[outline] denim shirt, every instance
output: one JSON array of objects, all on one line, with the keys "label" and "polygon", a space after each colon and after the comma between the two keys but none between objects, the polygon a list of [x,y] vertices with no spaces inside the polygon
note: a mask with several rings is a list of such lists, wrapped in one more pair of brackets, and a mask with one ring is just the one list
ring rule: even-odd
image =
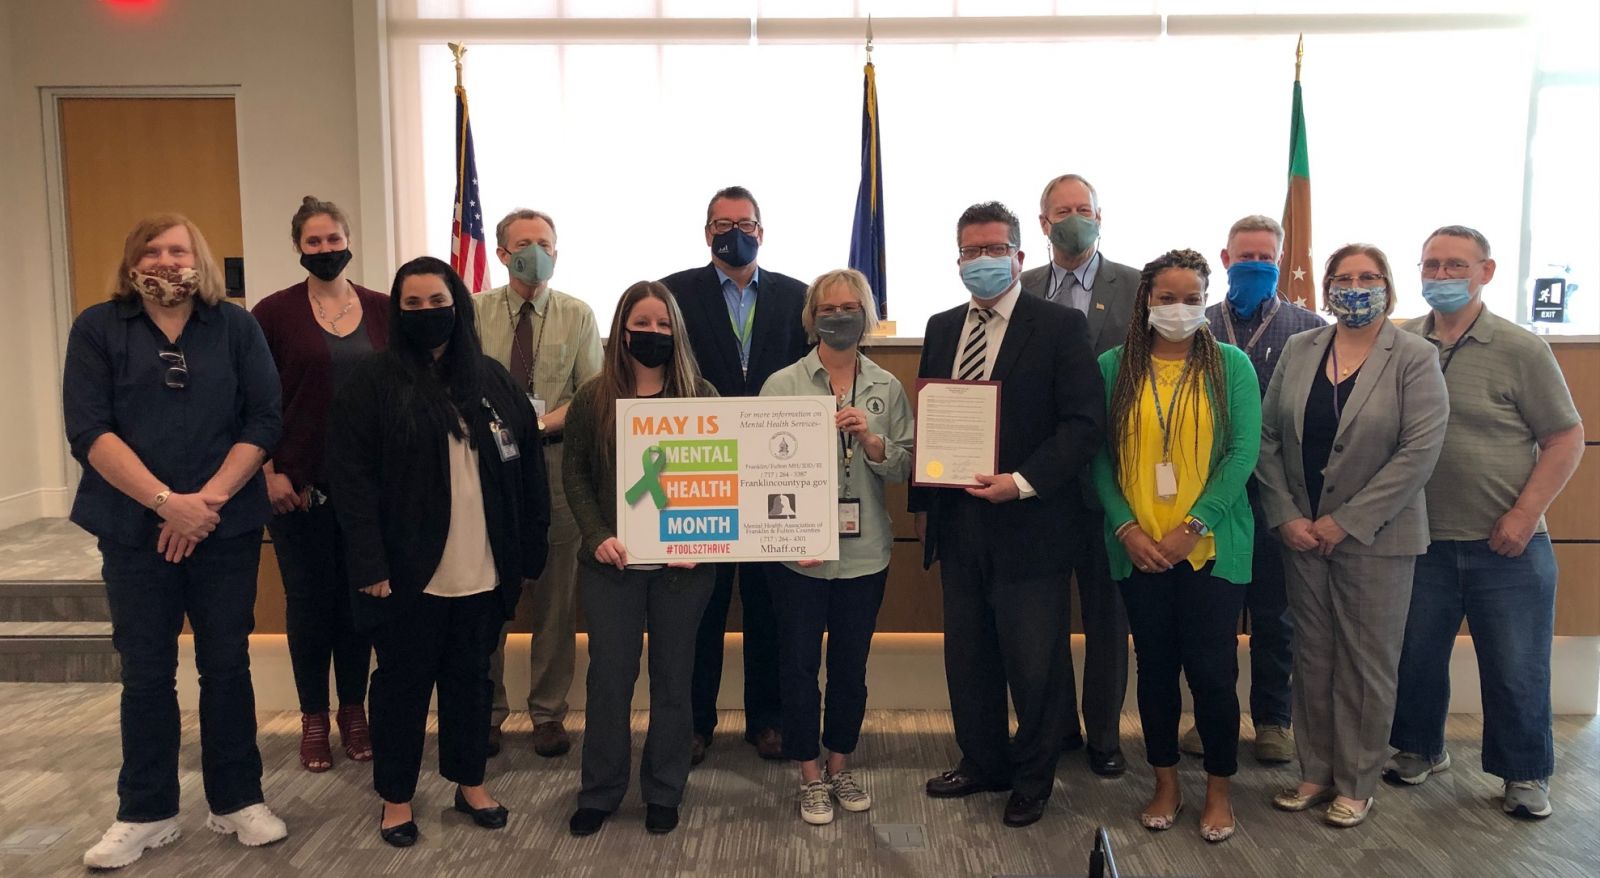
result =
[{"label": "denim shirt", "polygon": [[[247,443],[271,453],[281,436],[280,384],[276,368],[259,325],[244,308],[227,303],[208,305],[196,299],[193,313],[175,343],[185,356],[188,373],[184,389],[166,387],[167,364],[159,357],[166,340],[145,313],[141,299],[100,303],[84,311],[75,321],[69,335],[64,372],[63,402],[66,433],[73,455],[84,467],[70,519],[97,537],[133,547],[154,541],[161,519],[146,506],[153,498],[132,499],[106,481],[88,461],[90,447],[104,434],[113,433],[126,443],[149,471],[175,493],[195,493],[216,473],[234,444]],[[236,536],[262,527],[271,515],[263,477],[259,470],[221,510],[215,537]]]}]

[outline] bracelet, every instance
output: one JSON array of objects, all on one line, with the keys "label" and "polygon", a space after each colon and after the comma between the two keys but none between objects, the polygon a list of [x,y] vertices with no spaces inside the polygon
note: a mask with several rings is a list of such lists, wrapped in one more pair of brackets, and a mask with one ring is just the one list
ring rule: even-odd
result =
[{"label": "bracelet", "polygon": [[1126,522],[1114,531],[1114,537],[1120,540],[1124,534],[1131,528],[1137,526],[1137,520],[1131,520]]},{"label": "bracelet", "polygon": [[173,492],[170,490],[164,490],[155,495],[151,507],[152,511],[158,510],[162,506],[169,500]]}]

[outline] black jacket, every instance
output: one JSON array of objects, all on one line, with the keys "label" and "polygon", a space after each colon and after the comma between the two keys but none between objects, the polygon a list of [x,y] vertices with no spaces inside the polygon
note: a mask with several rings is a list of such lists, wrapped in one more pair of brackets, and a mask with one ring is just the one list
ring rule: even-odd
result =
[{"label": "black jacket", "polygon": [[661,279],[677,300],[687,326],[688,336],[702,376],[713,385],[721,397],[758,396],[768,376],[803,357],[810,348],[801,317],[807,285],[796,279],[764,268],[759,269],[755,316],[751,332],[751,346],[748,375],[741,374],[739,346],[715,267],[710,265],[682,271]]},{"label": "black jacket", "polygon": [[[407,378],[393,352],[380,352],[363,359],[338,395],[330,420],[327,471],[344,542],[357,626],[368,629],[414,604],[433,576],[443,552],[449,525],[450,495],[447,433],[406,439],[396,399]],[[549,494],[537,420],[526,394],[518,391],[504,368],[488,357],[481,358],[482,403],[463,413],[478,457],[486,526],[498,579],[497,591],[507,620],[513,616],[524,578],[537,578],[544,566],[548,548]],[[490,429],[491,407],[514,432],[520,457],[503,463]],[[388,598],[371,597],[358,590],[388,579],[392,593]]]},{"label": "black jacket", "polygon": [[[991,379],[1001,382],[998,456],[1000,473],[1019,472],[1035,490],[1037,496],[995,505],[970,497],[960,488],[910,488],[908,495],[909,510],[930,514],[923,563],[928,567],[937,557],[941,519],[949,515],[955,502],[983,503],[987,534],[970,534],[971,539],[1003,540],[1008,550],[997,554],[997,564],[1034,573],[1068,569],[1070,562],[1062,535],[1086,512],[1077,479],[1095,455],[1102,440],[1105,405],[1104,386],[1088,337],[1085,315],[1066,306],[1019,292],[1010,322],[991,371]],[[918,377],[951,379],[956,350],[966,327],[968,303],[935,315],[928,321]]]}]

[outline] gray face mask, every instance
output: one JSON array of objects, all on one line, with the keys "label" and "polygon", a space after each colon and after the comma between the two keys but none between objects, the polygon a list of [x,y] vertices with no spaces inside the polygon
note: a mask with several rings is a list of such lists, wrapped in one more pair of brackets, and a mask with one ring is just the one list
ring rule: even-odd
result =
[{"label": "gray face mask", "polygon": [[1063,252],[1071,254],[1083,253],[1095,244],[1099,235],[1099,222],[1075,213],[1051,225],[1049,236],[1052,243]]},{"label": "gray face mask", "polygon": [[866,319],[864,311],[841,311],[828,315],[818,317],[816,321],[816,331],[820,341],[835,350],[844,351],[859,343],[864,333]]},{"label": "gray face mask", "polygon": [[512,254],[507,264],[510,274],[527,285],[534,286],[549,279],[553,275],[554,259],[540,244],[533,243]]}]

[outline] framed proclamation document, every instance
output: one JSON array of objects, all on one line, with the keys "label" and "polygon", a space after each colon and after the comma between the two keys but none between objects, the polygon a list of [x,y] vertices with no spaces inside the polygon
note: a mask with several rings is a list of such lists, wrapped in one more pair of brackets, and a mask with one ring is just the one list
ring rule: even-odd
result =
[{"label": "framed proclamation document", "polygon": [[1000,381],[964,381],[945,379],[917,379],[916,438],[912,484],[921,487],[982,487],[973,476],[994,474],[998,466],[998,442]]}]

